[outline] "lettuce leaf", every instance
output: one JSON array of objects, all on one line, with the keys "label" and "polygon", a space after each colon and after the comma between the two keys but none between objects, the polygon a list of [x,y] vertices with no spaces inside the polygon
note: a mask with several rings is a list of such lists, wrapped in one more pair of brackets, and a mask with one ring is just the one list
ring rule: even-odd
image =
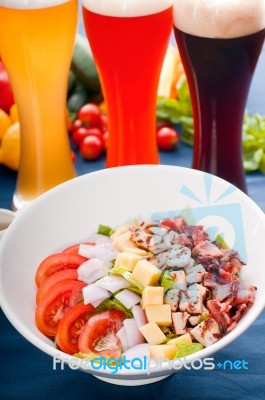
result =
[{"label": "lettuce leaf", "polygon": [[160,278],[159,281],[160,286],[164,287],[165,291],[170,288],[173,287],[174,283],[175,283],[173,278],[168,270],[167,270],[162,273]]},{"label": "lettuce leaf", "polygon": [[219,234],[215,237],[215,242],[221,246],[221,249],[229,249],[229,247],[223,238],[223,236]]},{"label": "lettuce leaf", "polygon": [[115,266],[109,270],[109,273],[114,275],[123,276],[123,275],[125,272],[129,272],[129,271],[128,267],[124,264],[119,264],[121,265]]},{"label": "lettuce leaf", "polygon": [[131,286],[128,288],[141,296],[144,289],[144,286],[142,285],[138,282],[134,280],[131,276],[132,275],[127,266],[123,264],[120,265],[116,266],[115,266],[109,270],[110,275],[111,274],[118,275],[123,277],[129,282]]},{"label": "lettuce leaf", "polygon": [[97,233],[105,236],[111,236],[114,232],[114,230],[110,227],[105,225],[101,225],[101,223],[98,228],[98,229]]},{"label": "lettuce leaf", "polygon": [[175,358],[179,358],[184,357],[197,352],[200,350],[201,350],[205,347],[202,344],[198,343],[189,343],[185,341],[181,341],[177,343],[177,351],[175,355]]},{"label": "lettuce leaf", "polygon": [[130,290],[134,289],[135,292],[141,295],[144,289],[144,287],[143,285],[132,278],[132,273],[127,271],[128,272],[124,272],[122,275],[131,285]]},{"label": "lettuce leaf", "polygon": [[95,308],[99,311],[103,311],[110,310],[114,309],[119,310],[124,312],[126,316],[126,318],[132,318],[133,316],[131,310],[127,309],[119,300],[114,297],[112,297],[110,298],[105,300],[97,307]]}]

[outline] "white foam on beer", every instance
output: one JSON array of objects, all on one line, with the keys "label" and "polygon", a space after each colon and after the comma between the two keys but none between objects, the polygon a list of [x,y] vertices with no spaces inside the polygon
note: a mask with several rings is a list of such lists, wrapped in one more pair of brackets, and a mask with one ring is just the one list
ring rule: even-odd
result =
[{"label": "white foam on beer", "polygon": [[193,35],[211,38],[234,38],[249,35],[262,30],[265,26],[265,0],[174,0],[174,25],[180,30]]},{"label": "white foam on beer", "polygon": [[173,0],[83,0],[83,4],[86,9],[95,13],[107,16],[125,17],[129,17],[142,16],[153,14],[163,11],[169,8],[173,4]]},{"label": "white foam on beer", "polygon": [[73,0],[0,0],[0,7],[10,8],[15,9],[37,9],[50,7],[59,5]]}]

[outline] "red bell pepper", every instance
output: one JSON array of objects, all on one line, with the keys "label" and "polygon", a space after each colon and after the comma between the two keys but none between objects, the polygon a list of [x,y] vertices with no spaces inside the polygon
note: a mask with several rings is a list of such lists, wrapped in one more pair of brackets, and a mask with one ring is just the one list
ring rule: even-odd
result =
[{"label": "red bell pepper", "polygon": [[10,108],[14,103],[14,99],[12,89],[9,80],[7,72],[0,58],[0,109],[2,109],[6,112],[9,113]]}]

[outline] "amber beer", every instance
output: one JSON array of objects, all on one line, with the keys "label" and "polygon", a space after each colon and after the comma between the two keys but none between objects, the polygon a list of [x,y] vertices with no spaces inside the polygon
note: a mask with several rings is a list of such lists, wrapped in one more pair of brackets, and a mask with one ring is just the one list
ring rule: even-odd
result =
[{"label": "amber beer", "polygon": [[160,73],[172,26],[172,5],[171,0],[140,0],[128,1],[116,0],[110,2],[106,0],[83,0],[83,17],[86,31],[100,76],[108,112],[109,132],[110,137],[107,155],[107,167],[132,164],[154,164],[159,162],[157,147],[155,126],[156,120],[156,105],[157,91]]},{"label": "amber beer", "polygon": [[[216,9],[202,9],[197,14],[197,19],[193,19],[193,27],[181,20],[181,1],[175,0],[175,36],[188,81],[191,96],[194,119],[194,146],[193,167],[219,176],[229,181],[246,192],[246,185],[242,159],[242,122],[250,85],[265,37],[263,11],[257,10],[256,17],[253,21],[253,11],[251,14],[252,18],[248,24],[247,18],[249,13],[242,8],[229,8],[232,3],[224,1],[221,6],[218,19],[214,13],[218,13]],[[204,15],[208,16],[208,28],[202,23]],[[196,7],[200,8],[203,0],[196,0]],[[254,2],[251,6],[255,7],[259,1]],[[225,21],[220,21],[221,16]],[[243,20],[244,26],[240,26]],[[235,31],[230,32],[230,28]]]},{"label": "amber beer", "polygon": [[14,207],[20,208],[47,190],[75,176],[75,172],[70,155],[70,149],[66,126],[66,96],[68,76],[77,25],[77,0],[29,0],[25,2],[17,0],[0,1],[0,53],[9,75],[15,95],[15,100],[18,106],[21,126],[21,156],[16,191],[14,198]]}]

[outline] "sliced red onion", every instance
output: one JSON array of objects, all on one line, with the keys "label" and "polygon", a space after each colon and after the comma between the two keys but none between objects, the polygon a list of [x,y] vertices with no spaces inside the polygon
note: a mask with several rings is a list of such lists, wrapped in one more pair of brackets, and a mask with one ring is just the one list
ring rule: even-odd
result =
[{"label": "sliced red onion", "polygon": [[140,332],[135,320],[132,318],[130,319],[125,319],[123,322],[124,325],[127,338],[128,346],[131,347],[132,347],[138,344],[146,342],[145,341],[145,340],[141,332]]},{"label": "sliced red onion", "polygon": [[87,258],[97,258],[107,263],[116,259],[118,251],[117,250],[112,244],[108,242],[109,243],[104,243],[96,245],[94,245],[80,244],[78,253],[83,256]]},{"label": "sliced red onion", "polygon": [[150,359],[150,345],[147,343],[142,343],[144,344],[139,344],[133,347],[132,347],[124,352],[123,355],[126,359],[131,360],[137,358],[143,359],[145,357],[148,359]]},{"label": "sliced red onion", "polygon": [[84,298],[84,304],[91,304],[95,307],[96,307],[103,301],[111,296],[111,293],[107,291],[108,290],[95,286],[97,285],[92,284],[87,286],[82,289],[82,293]]},{"label": "sliced red onion", "polygon": [[92,283],[106,275],[106,274],[104,270],[104,263],[101,259],[93,258],[88,260],[81,264],[79,268],[77,269],[78,275],[78,280],[82,281],[86,283]]},{"label": "sliced red onion", "polygon": [[97,281],[98,282],[95,282],[96,285],[112,292],[113,293],[119,290],[124,289],[129,287],[129,282],[125,279],[121,277],[117,276],[113,276],[109,275],[110,276],[105,276]]},{"label": "sliced red onion", "polygon": [[140,305],[134,305],[132,308],[132,310],[133,316],[135,320],[138,327],[139,328],[146,324],[147,322],[146,316],[144,311]]},{"label": "sliced red onion", "polygon": [[97,244],[95,245],[106,243],[111,243],[111,241],[110,237],[103,235],[95,233],[92,234],[87,237],[86,241],[89,242]]},{"label": "sliced red onion", "polygon": [[116,295],[115,296],[125,307],[129,309],[133,307],[135,305],[141,302],[141,297],[135,293],[130,290],[126,289],[120,292]]},{"label": "sliced red onion", "polygon": [[117,335],[120,341],[122,346],[122,350],[125,351],[129,348],[128,343],[126,331],[124,326],[117,332],[116,336]]}]

